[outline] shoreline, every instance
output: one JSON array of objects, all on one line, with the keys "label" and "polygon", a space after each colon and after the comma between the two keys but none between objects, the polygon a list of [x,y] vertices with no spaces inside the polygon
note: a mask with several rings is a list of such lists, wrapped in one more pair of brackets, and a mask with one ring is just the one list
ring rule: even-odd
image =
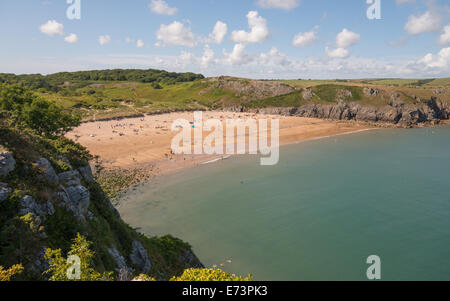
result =
[{"label": "shoreline", "polygon": [[[67,137],[74,140],[87,148],[98,160],[91,163],[95,174],[102,184],[108,186],[107,190],[114,198],[125,190],[167,174],[171,174],[200,165],[210,164],[227,159],[236,155],[173,155],[170,150],[171,139],[177,134],[171,131],[170,127],[173,121],[180,118],[193,121],[193,112],[177,112],[166,114],[158,114],[140,117],[84,123],[69,133]],[[250,113],[207,111],[203,113],[204,120],[212,118],[223,120],[236,118],[247,119],[280,119],[280,147],[303,142],[356,133],[376,129],[387,128],[386,124],[376,126],[364,122],[324,120],[315,118],[295,117]],[[247,143],[248,134],[245,137]]]}]

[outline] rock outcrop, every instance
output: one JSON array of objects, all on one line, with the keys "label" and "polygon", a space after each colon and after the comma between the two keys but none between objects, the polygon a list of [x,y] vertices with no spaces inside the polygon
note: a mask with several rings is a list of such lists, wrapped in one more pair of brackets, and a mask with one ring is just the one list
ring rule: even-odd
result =
[{"label": "rock outcrop", "polygon": [[48,160],[44,158],[42,158],[35,162],[35,167],[37,171],[39,174],[38,178],[42,180],[44,180],[51,184],[57,184],[58,182],[58,178],[52,166]]},{"label": "rock outcrop", "polygon": [[75,170],[62,173],[57,176],[60,184],[58,194],[66,208],[72,210],[75,216],[81,220],[85,220],[89,212],[88,210],[90,203],[90,195],[89,190],[85,187],[81,185],[81,176],[79,172]]},{"label": "rock outcrop", "polygon": [[132,269],[126,264],[126,262],[125,258],[121,255],[116,246],[112,246],[114,247],[108,249],[108,253],[111,255],[117,266],[116,271],[118,274],[125,275],[129,275],[132,273]]},{"label": "rock outcrop", "polygon": [[91,183],[94,182],[94,177],[90,165],[89,165],[82,167],[78,168],[78,170],[82,177],[87,183]]},{"label": "rock outcrop", "polygon": [[20,205],[19,214],[21,215],[25,215],[29,213],[32,213],[37,216],[42,217],[50,216],[54,214],[55,210],[53,204],[49,201],[42,205],[37,203],[34,198],[28,195],[25,195],[20,201]]},{"label": "rock outcrop", "polygon": [[449,119],[450,115],[450,105],[441,101],[434,97],[430,100],[422,100],[417,103],[412,103],[406,104],[401,101],[399,96],[394,94],[388,104],[384,106],[378,106],[362,105],[356,102],[345,102],[341,100],[336,103],[324,104],[311,102],[299,107],[283,108],[242,109],[246,112],[255,112],[265,114],[271,114],[289,116],[296,116],[314,118],[342,120],[349,120],[390,123],[405,127],[411,127],[426,123],[436,124],[443,120]]},{"label": "rock outcrop", "polygon": [[133,241],[132,246],[132,251],[129,257],[131,262],[136,268],[138,272],[146,274],[150,271],[151,266],[151,262],[148,256],[147,252],[140,242],[136,241]]},{"label": "rock outcrop", "polygon": [[6,177],[15,169],[16,163],[16,162],[12,154],[8,152],[3,152],[1,153],[0,154],[0,177]]},{"label": "rock outcrop", "polygon": [[12,189],[8,187],[6,183],[0,183],[0,203],[1,203],[8,199],[8,198],[12,192]]}]

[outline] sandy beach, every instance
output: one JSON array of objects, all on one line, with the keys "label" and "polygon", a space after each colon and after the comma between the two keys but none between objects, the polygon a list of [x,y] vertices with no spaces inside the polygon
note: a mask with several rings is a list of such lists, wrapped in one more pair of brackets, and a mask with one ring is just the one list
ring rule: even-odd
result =
[{"label": "sandy beach", "polygon": [[[194,122],[194,114],[191,112],[144,116],[143,118],[133,118],[117,120],[91,122],[85,123],[67,134],[68,138],[75,140],[87,148],[94,156],[98,156],[103,167],[110,169],[120,168],[127,169],[151,167],[152,173],[158,175],[209,162],[218,158],[226,157],[226,155],[172,155],[171,150],[171,139],[178,133],[171,130],[172,123],[179,118]],[[280,145],[285,145],[325,137],[370,129],[368,125],[363,124],[296,117],[276,116],[257,114],[213,112],[203,112],[204,121],[212,118],[222,120],[224,125],[226,119],[280,119]],[[207,136],[210,132],[204,132],[203,137]]]}]

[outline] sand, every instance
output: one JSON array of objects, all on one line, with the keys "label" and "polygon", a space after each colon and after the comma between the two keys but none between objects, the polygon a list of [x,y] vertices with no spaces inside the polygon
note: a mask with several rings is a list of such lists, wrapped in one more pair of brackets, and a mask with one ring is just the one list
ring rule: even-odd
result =
[{"label": "sand", "polygon": [[[179,118],[194,122],[194,114],[190,112],[146,116],[142,118],[132,118],[119,120],[91,122],[85,123],[67,134],[68,138],[75,140],[87,148],[94,156],[98,156],[103,167],[112,169],[117,168],[130,169],[140,167],[152,166],[152,172],[156,175],[172,172],[185,168],[213,161],[218,158],[226,158],[228,155],[172,155],[171,148],[172,138],[178,133],[171,131],[172,122]],[[285,145],[330,136],[355,132],[370,129],[368,125],[351,122],[343,122],[297,117],[289,117],[241,113],[203,112],[203,121],[213,118],[222,120],[224,124],[226,119],[268,119],[272,118],[280,120],[280,144]],[[204,132],[205,138],[210,132]]]}]

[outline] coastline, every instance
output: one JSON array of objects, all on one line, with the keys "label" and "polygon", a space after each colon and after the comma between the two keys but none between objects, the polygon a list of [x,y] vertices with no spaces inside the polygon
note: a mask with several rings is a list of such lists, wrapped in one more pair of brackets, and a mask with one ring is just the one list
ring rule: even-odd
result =
[{"label": "coastline", "polygon": [[[113,198],[122,191],[139,184],[147,182],[159,176],[178,172],[187,168],[208,164],[227,159],[231,155],[172,155],[171,150],[171,140],[177,134],[170,129],[173,121],[180,118],[193,121],[193,112],[176,112],[149,116],[108,120],[85,123],[68,133],[67,137],[76,141],[87,148],[97,158],[91,164],[97,177],[114,191]],[[280,119],[280,146],[290,145],[312,140],[323,139],[335,136],[351,134],[386,127],[386,125],[374,125],[363,122],[327,120],[311,118],[261,114],[211,111],[203,112],[204,119],[218,119],[225,123],[225,119]],[[203,132],[204,138],[211,132]],[[116,178],[113,182],[109,183],[111,177]],[[245,140],[249,139],[246,133]],[[270,132],[267,137],[270,139]]]}]

